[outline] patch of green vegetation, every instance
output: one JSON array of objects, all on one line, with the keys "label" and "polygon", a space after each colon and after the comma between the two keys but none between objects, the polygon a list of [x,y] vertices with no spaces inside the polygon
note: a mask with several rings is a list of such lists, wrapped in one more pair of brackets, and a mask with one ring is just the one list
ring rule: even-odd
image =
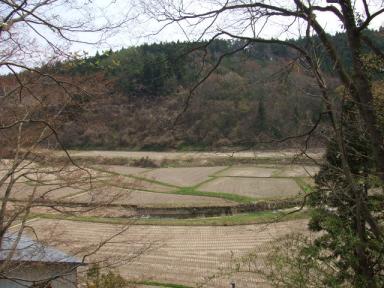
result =
[{"label": "patch of green vegetation", "polygon": [[152,179],[150,179],[142,177],[135,175],[128,175],[117,173],[118,172],[109,171],[100,167],[93,167],[93,169],[97,171],[104,172],[108,173],[112,175],[121,176],[125,177],[142,181],[146,182],[160,185],[173,188],[179,188],[179,186],[178,186],[163,182]]},{"label": "patch of green vegetation", "polygon": [[240,214],[225,216],[180,219],[170,218],[133,218],[113,217],[83,216],[76,216],[59,214],[39,213],[34,213],[29,216],[32,218],[36,218],[55,219],[75,221],[97,223],[128,225],[153,225],[176,226],[232,226],[236,225],[259,224],[278,222],[299,219],[305,219],[309,217],[309,211],[299,211],[291,214],[291,210],[283,210],[281,211],[266,211]]},{"label": "patch of green vegetation", "polygon": [[147,281],[143,281],[133,282],[133,284],[149,285],[152,286],[168,288],[192,288],[191,286],[181,285],[183,284],[166,283],[162,283],[162,282],[146,280]]},{"label": "patch of green vegetation", "polygon": [[281,166],[275,169],[278,169],[271,174],[271,178],[279,178],[280,176],[284,171],[284,166]]},{"label": "patch of green vegetation", "polygon": [[[97,168],[97,170],[107,172],[116,175],[127,177],[138,180],[151,183],[173,188],[179,188],[176,191],[162,192],[151,191],[143,189],[140,189],[146,191],[160,193],[172,194],[181,195],[204,196],[209,197],[220,198],[232,201],[243,204],[247,204],[251,203],[255,201],[253,198],[234,194],[218,192],[208,192],[198,191],[196,188],[201,185],[216,178],[215,177],[211,177],[207,180],[195,186],[191,187],[182,187],[155,180],[142,177],[136,175],[134,176],[132,175],[128,176],[124,175],[114,172],[104,170],[101,168]],[[222,170],[218,171],[217,173],[221,172],[229,168],[228,166]]]},{"label": "patch of green vegetation", "polygon": [[236,202],[238,203],[247,204],[254,202],[255,202],[255,199],[250,197],[233,194],[229,193],[217,192],[210,192],[200,191],[195,188],[197,187],[184,187],[172,193],[174,194],[183,195],[204,196],[209,197],[220,198]]},{"label": "patch of green vegetation", "polygon": [[[214,180],[220,177],[213,175],[212,175],[207,178],[209,179],[207,179],[202,182],[201,182],[194,186],[189,187],[187,187],[192,189],[198,190],[198,188],[205,184]],[[222,171],[224,170],[222,170],[218,172],[216,173],[218,173]],[[223,169],[225,170],[227,169]]]},{"label": "patch of green vegetation", "polygon": [[293,178],[297,184],[305,193],[306,194],[312,193],[314,188],[309,184],[305,181],[305,178],[298,177],[294,177],[296,178]]},{"label": "patch of green vegetation", "polygon": [[[254,202],[257,200],[288,200],[291,198],[283,197],[276,197],[270,198],[256,199],[252,197],[239,195],[230,193],[220,192],[200,191],[198,188],[204,184],[213,180],[219,177],[218,174],[222,172],[231,168],[231,166],[228,166],[218,171],[212,175],[206,180],[194,186],[186,187],[182,187],[151,179],[150,179],[135,175],[125,175],[110,171],[106,171],[101,168],[93,169],[97,170],[107,172],[111,174],[118,175],[137,180],[151,183],[167,187],[174,188],[178,189],[175,191],[170,191],[164,192],[154,191],[146,189],[139,189],[145,191],[159,193],[173,194],[180,195],[203,196],[208,197],[219,198],[227,200],[236,202],[242,204],[249,204]],[[298,177],[286,177],[272,176],[275,178],[280,178],[293,179],[305,193],[309,193],[312,191],[312,187],[302,178]],[[256,178],[252,177],[242,176],[241,178]],[[237,176],[225,176],[228,177],[239,177]],[[121,186],[117,187],[124,188],[126,187]],[[116,185],[110,183],[111,185],[116,186]]]},{"label": "patch of green vegetation", "polygon": [[134,179],[136,179],[142,181],[147,182],[164,186],[174,188],[181,188],[178,186],[167,183],[152,179],[150,179],[142,177],[135,175],[136,176],[132,175],[130,177]]},{"label": "patch of green vegetation", "polygon": [[188,187],[182,187],[178,190],[174,192],[173,193],[173,194],[184,195],[201,196],[217,198],[221,198],[223,199],[232,201],[243,204],[249,204],[255,202],[255,199],[251,197],[243,196],[235,194],[220,192],[215,192],[199,191],[198,188],[204,184],[218,178],[216,175],[231,168],[231,166],[228,166],[216,172],[212,175],[206,180],[194,186]]},{"label": "patch of green vegetation", "polygon": [[[294,179],[299,177],[282,176],[273,176],[269,177],[263,176],[246,176],[244,175],[240,176],[226,175],[221,177],[232,178],[243,178],[260,179]],[[215,176],[217,178],[222,176]]]},{"label": "patch of green vegetation", "polygon": [[216,172],[209,176],[209,179],[203,182],[198,184],[197,186],[199,186],[214,179],[218,177],[220,177],[219,174],[224,172],[228,170],[234,166],[232,165],[227,165],[227,166],[220,170]]}]

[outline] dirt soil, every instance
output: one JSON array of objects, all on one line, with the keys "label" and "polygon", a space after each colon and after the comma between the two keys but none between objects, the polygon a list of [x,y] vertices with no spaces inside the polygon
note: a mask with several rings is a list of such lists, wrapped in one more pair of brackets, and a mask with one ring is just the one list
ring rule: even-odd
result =
[{"label": "dirt soil", "polygon": [[[208,282],[206,287],[229,287],[231,279],[235,281],[237,287],[247,288],[262,287],[269,287],[262,278],[254,274],[246,275],[220,276],[209,281],[208,278],[218,273],[220,269],[227,269],[232,265],[230,261],[255,250],[260,257],[257,261],[260,268],[264,267],[264,258],[269,249],[270,241],[294,232],[306,233],[307,221],[299,220],[270,224],[263,224],[225,227],[227,226],[214,227],[208,226],[196,227],[172,226],[131,226],[124,232],[102,248],[89,259],[106,260],[115,264],[120,273],[128,279],[143,280],[151,280],[168,283],[177,283],[196,287],[198,283]],[[116,225],[66,221],[62,220],[46,220],[42,219],[28,223],[36,229],[38,237],[62,249],[75,255],[80,256],[90,250],[92,246],[116,233],[122,231],[123,227]]]},{"label": "dirt soil", "polygon": [[97,165],[96,168],[106,171],[116,173],[123,175],[138,175],[143,172],[150,170],[150,168],[130,167],[131,166],[117,165]]},{"label": "dirt soil", "polygon": [[201,191],[230,193],[240,195],[253,197],[257,199],[286,198],[300,194],[302,191],[295,181],[291,179],[273,178],[251,178],[229,177],[221,177],[204,184],[198,188]]},{"label": "dirt soil", "polygon": [[[83,190],[78,188],[68,187],[57,185],[50,185],[36,186],[36,187],[23,183],[16,183],[13,188],[11,198],[19,200],[25,200],[29,198],[34,192],[34,199],[42,198],[41,199],[57,200],[63,197],[71,196],[72,195],[83,192]],[[5,193],[6,185],[0,186],[0,197],[3,197],[4,193]],[[33,190],[36,189],[36,191]]]},{"label": "dirt soil", "polygon": [[70,198],[65,199],[75,203],[100,204],[111,204],[136,205],[140,207],[195,207],[218,206],[227,206],[236,205],[237,203],[219,198],[198,196],[180,195],[161,193],[156,193],[143,191],[122,189],[115,187],[109,187],[108,190],[101,190],[89,191]]},{"label": "dirt soil", "polygon": [[225,176],[244,177],[270,177],[275,173],[279,171],[278,169],[250,166],[241,166],[239,167],[233,167],[217,174],[217,176]]},{"label": "dirt soil", "polygon": [[209,179],[209,176],[213,175],[218,172],[226,168],[227,167],[191,167],[189,168],[182,167],[178,168],[165,168],[155,169],[141,174],[141,177],[163,182],[174,185],[184,187],[193,186],[205,181]]},{"label": "dirt soil", "polygon": [[319,167],[315,166],[311,166],[305,165],[306,166],[300,165],[285,165],[287,166],[283,166],[281,171],[275,174],[276,176],[283,177],[312,177],[317,173],[319,172]]}]

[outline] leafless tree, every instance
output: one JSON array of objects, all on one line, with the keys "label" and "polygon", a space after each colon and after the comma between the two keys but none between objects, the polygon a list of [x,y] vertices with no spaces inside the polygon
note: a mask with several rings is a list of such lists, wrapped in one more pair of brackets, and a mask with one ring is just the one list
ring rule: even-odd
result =
[{"label": "leafless tree", "polygon": [[[342,163],[340,172],[348,183],[348,192],[337,195],[341,197],[351,197],[354,219],[357,228],[353,231],[360,242],[364,243],[368,232],[379,242],[383,242],[383,231],[380,217],[370,210],[365,191],[360,188],[357,177],[351,171],[350,160],[347,156],[343,125],[343,101],[349,97],[355,103],[372,148],[375,167],[371,175],[381,180],[379,186],[383,187],[384,177],[384,130],[379,123],[380,112],[375,104],[372,81],[365,64],[363,47],[367,47],[376,59],[384,60],[384,53],[368,35],[367,29],[384,14],[384,5],[382,1],[371,1],[329,0],[325,1],[305,0],[276,1],[272,0],[237,0],[197,1],[167,0],[157,1],[138,1],[146,15],[160,23],[161,27],[152,33],[162,33],[170,27],[179,27],[184,36],[194,40],[206,40],[208,46],[215,38],[238,39],[242,46],[221,56],[218,61],[201,79],[192,89],[186,100],[185,111],[194,92],[220,64],[222,59],[245,49],[254,43],[271,43],[285,46],[297,52],[294,61],[311,73],[327,109],[324,114],[329,115]],[[364,276],[367,280],[366,287],[376,287],[377,283],[372,280],[374,268],[378,263],[372,262],[364,244],[356,245],[356,257],[358,263],[355,267],[355,272]],[[335,100],[334,87],[330,87],[322,70],[322,56],[331,60],[335,74],[344,88],[344,94]],[[341,55],[328,33],[329,29],[333,32],[345,32],[348,52],[351,56],[351,63],[343,63]],[[288,39],[302,37],[304,45],[300,45]],[[316,126],[308,132],[298,136],[309,138]],[[323,56],[318,53],[319,48],[326,52]],[[315,44],[314,37],[319,40]]]},{"label": "leafless tree", "polygon": [[[73,95],[87,95],[91,92],[82,84],[70,78],[59,75],[50,67],[58,61],[72,61],[82,56],[74,50],[84,44],[96,47],[104,44],[107,38],[126,26],[130,19],[129,12],[113,15],[117,10],[107,10],[115,5],[117,1],[61,0],[5,0],[0,2],[0,76],[0,138],[0,184],[1,198],[0,221],[0,250],[2,254],[2,260],[0,264],[0,278],[9,278],[9,271],[16,268],[10,262],[18,252],[18,244],[26,233],[38,241],[39,237],[29,222],[34,213],[43,213],[49,211],[57,213],[83,213],[115,200],[120,195],[114,195],[106,200],[92,203],[93,199],[89,199],[89,204],[85,207],[69,207],[58,200],[63,194],[70,195],[71,191],[96,193],[97,189],[102,189],[107,175],[80,166],[74,162],[61,142],[58,131],[63,122],[69,117],[68,112],[73,105],[78,105]],[[81,253],[83,262],[130,227],[125,226],[99,243],[92,243],[88,250]],[[54,148],[65,156],[65,160],[60,162],[52,162],[50,147]],[[2,249],[8,236],[14,235],[12,249]],[[41,279],[45,284],[53,279]]]}]

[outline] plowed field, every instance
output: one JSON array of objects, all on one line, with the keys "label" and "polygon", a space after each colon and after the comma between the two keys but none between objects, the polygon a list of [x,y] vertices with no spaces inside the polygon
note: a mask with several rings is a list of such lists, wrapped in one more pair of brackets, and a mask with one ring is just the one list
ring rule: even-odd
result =
[{"label": "plowed field", "polygon": [[[260,267],[263,267],[263,257],[267,253],[270,241],[293,232],[306,232],[306,221],[300,220],[270,224],[266,224],[222,227],[146,226],[132,226],[95,254],[92,258],[103,259],[108,259],[118,265],[120,273],[126,278],[140,280],[154,280],[162,282],[176,283],[194,286],[205,281],[220,270],[229,267],[232,259],[252,251],[257,251],[260,256]],[[30,223],[35,229],[41,239],[46,239],[63,249],[79,255],[85,254],[89,246],[104,240],[120,230],[122,226],[114,225],[67,221],[61,220],[38,220]],[[261,278],[254,275],[236,275],[230,278],[224,276],[210,281],[206,287],[229,287],[230,279],[235,279],[237,286],[243,288],[268,287]],[[153,247],[131,263],[124,262],[145,250],[149,246]]]},{"label": "plowed field", "polygon": [[174,185],[183,187],[196,185],[209,179],[209,175],[210,176],[224,169],[226,167],[189,167],[187,168],[182,167],[178,168],[165,168],[155,169],[144,173],[140,175],[143,177],[159,181]]},{"label": "plowed field", "polygon": [[198,188],[202,191],[221,192],[253,197],[257,199],[288,197],[297,195],[302,192],[300,188],[293,179],[269,178],[251,178],[229,177],[221,177],[204,184]]}]

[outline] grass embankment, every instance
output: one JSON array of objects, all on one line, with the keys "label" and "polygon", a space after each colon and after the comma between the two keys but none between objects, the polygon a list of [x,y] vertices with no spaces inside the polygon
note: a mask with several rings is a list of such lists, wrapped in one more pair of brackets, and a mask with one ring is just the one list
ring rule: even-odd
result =
[{"label": "grass embankment", "polygon": [[[185,157],[182,159],[177,159],[164,157],[163,159],[151,159],[147,157],[136,158],[119,156],[112,157],[104,156],[93,156],[76,155],[76,152],[83,152],[83,150],[70,150],[69,152],[73,160],[82,165],[123,165],[141,167],[141,166],[137,164],[146,159],[148,159],[160,168],[171,167],[188,167],[203,166],[207,167],[214,166],[248,165],[267,165],[271,164],[276,165],[284,165],[292,163],[292,158],[289,157],[285,158],[277,156],[275,157],[266,156],[244,157],[238,157],[240,156],[233,157],[230,152],[227,157]],[[59,163],[68,162],[67,156],[55,155],[49,160],[52,162]],[[305,157],[295,159],[295,164],[313,164],[313,161]]]},{"label": "grass embankment", "polygon": [[[181,195],[200,196],[218,198],[235,202],[241,204],[250,204],[255,202],[259,200],[271,201],[276,200],[291,200],[296,197],[274,197],[269,199],[267,198],[258,199],[258,198],[223,192],[218,192],[200,191],[199,188],[204,184],[218,178],[220,173],[231,168],[231,166],[228,166],[223,169],[217,172],[210,176],[207,180],[197,184],[198,185],[187,187],[183,187],[152,179],[149,179],[141,176],[135,175],[125,175],[110,171],[100,168],[93,168],[96,170],[109,173],[113,175],[117,175],[141,181],[158,185],[165,187],[172,188],[173,190],[162,192],[145,189],[140,189],[140,190],[149,192],[170,194]],[[294,180],[301,189],[305,194],[312,193],[313,187],[306,182],[304,177],[287,177],[273,176],[271,177],[260,177],[263,178],[283,178],[290,179]],[[123,186],[118,185],[110,184],[122,188],[128,188]],[[254,177],[239,177],[242,178],[256,178]]]},{"label": "grass embankment", "polygon": [[184,187],[177,190],[172,193],[173,194],[182,195],[203,196],[217,198],[221,198],[227,200],[233,201],[242,204],[248,204],[256,201],[256,199],[249,197],[239,195],[235,194],[219,192],[210,192],[200,191],[195,187]]},{"label": "grass embankment", "polygon": [[39,213],[31,214],[31,218],[37,218],[52,219],[76,221],[97,223],[128,225],[152,225],[175,226],[228,226],[254,224],[261,224],[292,220],[301,219],[305,219],[309,217],[309,211],[299,211],[291,214],[292,209],[290,210],[280,211],[276,212],[272,211],[267,211],[224,216],[182,219],[168,218],[137,218],[115,217],[82,216],[75,216],[59,214]]},{"label": "grass embankment", "polygon": [[201,196],[217,198],[221,198],[227,200],[236,202],[240,204],[249,204],[255,202],[256,200],[255,198],[251,197],[244,196],[236,194],[222,192],[218,192],[200,191],[199,188],[200,187],[204,184],[214,180],[218,178],[218,176],[217,175],[231,168],[233,166],[228,166],[224,168],[209,176],[208,179],[202,182],[190,187],[179,187],[179,189],[178,190],[174,192],[174,194],[183,195]]},{"label": "grass embankment", "polygon": [[[127,175],[121,174],[103,169],[98,167],[99,168],[92,168],[102,172],[106,172],[117,176],[121,176],[145,182],[163,186],[175,189],[170,191],[164,192],[154,191],[146,189],[140,189],[140,190],[149,192],[171,194],[180,195],[201,196],[219,198],[236,202],[240,204],[248,204],[256,201],[256,199],[249,197],[228,193],[218,192],[207,192],[199,191],[198,187],[207,182],[215,179],[216,177],[214,176],[208,177],[211,178],[197,185],[189,187],[183,187],[156,180],[150,179],[143,177],[135,175]],[[224,171],[231,167],[227,167],[221,170],[214,174]],[[127,188],[123,186],[119,186],[120,188]],[[119,185],[115,185],[113,186],[117,186]]]}]

